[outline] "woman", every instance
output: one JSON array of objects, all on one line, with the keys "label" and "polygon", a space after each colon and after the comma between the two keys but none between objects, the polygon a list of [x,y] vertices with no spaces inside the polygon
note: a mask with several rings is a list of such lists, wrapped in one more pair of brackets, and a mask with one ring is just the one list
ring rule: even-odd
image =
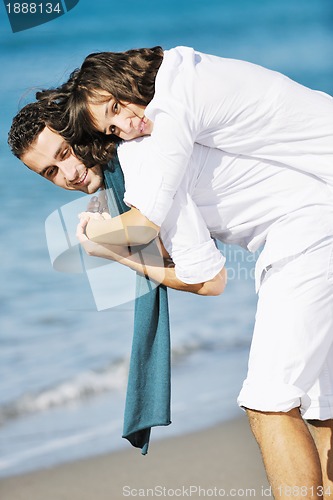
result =
[{"label": "woman", "polygon": [[[265,159],[279,163],[282,167],[293,168],[318,176],[333,187],[333,99],[326,94],[309,89],[280,74],[250,63],[207,55],[186,47],[178,47],[163,52],[159,46],[152,49],[141,49],[120,53],[105,52],[88,56],[80,69],[75,72],[65,86],[70,95],[66,102],[69,119],[69,125],[66,132],[74,145],[86,146],[93,137],[111,134],[111,150],[120,139],[127,140],[144,135],[152,135],[152,142],[145,161],[159,171],[161,182],[156,191],[151,188],[147,178],[146,197],[139,207],[135,196],[130,201],[147,219],[146,223],[158,231],[171,206],[173,197],[185,172],[195,142],[213,148],[218,148],[230,153]],[[96,161],[105,159],[105,147],[95,150],[94,157]],[[112,222],[105,225],[107,231],[113,231]]]}]

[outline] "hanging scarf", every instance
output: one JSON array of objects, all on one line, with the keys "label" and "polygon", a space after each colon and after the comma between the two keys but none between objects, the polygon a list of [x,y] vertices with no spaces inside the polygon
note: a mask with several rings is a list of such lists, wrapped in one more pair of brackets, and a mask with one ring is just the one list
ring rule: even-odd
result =
[{"label": "hanging scarf", "polygon": [[[156,426],[168,425],[171,423],[170,416],[171,371],[170,364],[170,336],[167,288],[163,285],[152,285],[149,279],[137,272],[133,339],[127,389],[124,419],[123,437],[129,440],[132,445],[141,449],[143,456],[148,450],[151,427]],[[107,165],[104,171],[104,177],[110,214],[113,217],[128,210],[123,200],[124,192],[124,177],[118,161],[117,158]]]}]

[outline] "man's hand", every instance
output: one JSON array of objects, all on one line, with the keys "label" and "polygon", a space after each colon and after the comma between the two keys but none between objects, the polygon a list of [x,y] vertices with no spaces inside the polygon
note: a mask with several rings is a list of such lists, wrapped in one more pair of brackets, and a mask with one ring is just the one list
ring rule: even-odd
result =
[{"label": "man's hand", "polygon": [[101,195],[97,196],[93,196],[90,200],[87,207],[87,212],[91,212],[96,213],[96,212],[103,213],[108,212],[107,203],[104,190],[99,194]]},{"label": "man's hand", "polygon": [[97,212],[92,212],[88,211],[86,212],[81,212],[79,215],[79,219],[83,218],[88,221],[89,220],[96,220],[101,221],[109,219],[111,219],[111,217],[109,213],[105,212],[101,213]]},{"label": "man's hand", "polygon": [[101,208],[101,204],[97,196],[93,196],[90,200],[87,207],[87,212],[94,212],[92,213],[100,212]]}]

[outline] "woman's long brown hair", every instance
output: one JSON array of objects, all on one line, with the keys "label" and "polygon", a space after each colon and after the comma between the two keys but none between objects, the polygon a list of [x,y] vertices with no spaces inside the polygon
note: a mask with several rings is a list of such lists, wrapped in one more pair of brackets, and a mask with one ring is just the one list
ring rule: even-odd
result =
[{"label": "woman's long brown hair", "polygon": [[88,105],[90,103],[100,103],[106,101],[106,97],[100,95],[100,91],[108,92],[118,102],[124,101],[139,105],[147,106],[154,96],[156,75],[163,59],[163,49],[159,46],[151,48],[134,49],[124,52],[103,52],[90,54],[84,61],[81,67],[73,72],[67,82],[56,89],[47,90],[37,93],[37,99],[56,102],[64,111],[66,125],[61,132],[80,158],[86,157],[90,163],[104,163],[113,156],[116,146],[120,139],[112,135],[106,137],[96,130]]}]

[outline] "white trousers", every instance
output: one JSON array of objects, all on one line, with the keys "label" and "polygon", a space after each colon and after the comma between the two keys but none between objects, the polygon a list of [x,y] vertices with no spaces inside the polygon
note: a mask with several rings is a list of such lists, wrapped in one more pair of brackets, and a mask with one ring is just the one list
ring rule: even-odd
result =
[{"label": "white trousers", "polygon": [[329,236],[318,242],[300,254],[274,263],[265,275],[260,288],[253,339],[249,359],[248,373],[238,398],[238,404],[243,407],[260,411],[285,412],[299,406],[304,418],[324,420],[333,418],[333,236]]}]

